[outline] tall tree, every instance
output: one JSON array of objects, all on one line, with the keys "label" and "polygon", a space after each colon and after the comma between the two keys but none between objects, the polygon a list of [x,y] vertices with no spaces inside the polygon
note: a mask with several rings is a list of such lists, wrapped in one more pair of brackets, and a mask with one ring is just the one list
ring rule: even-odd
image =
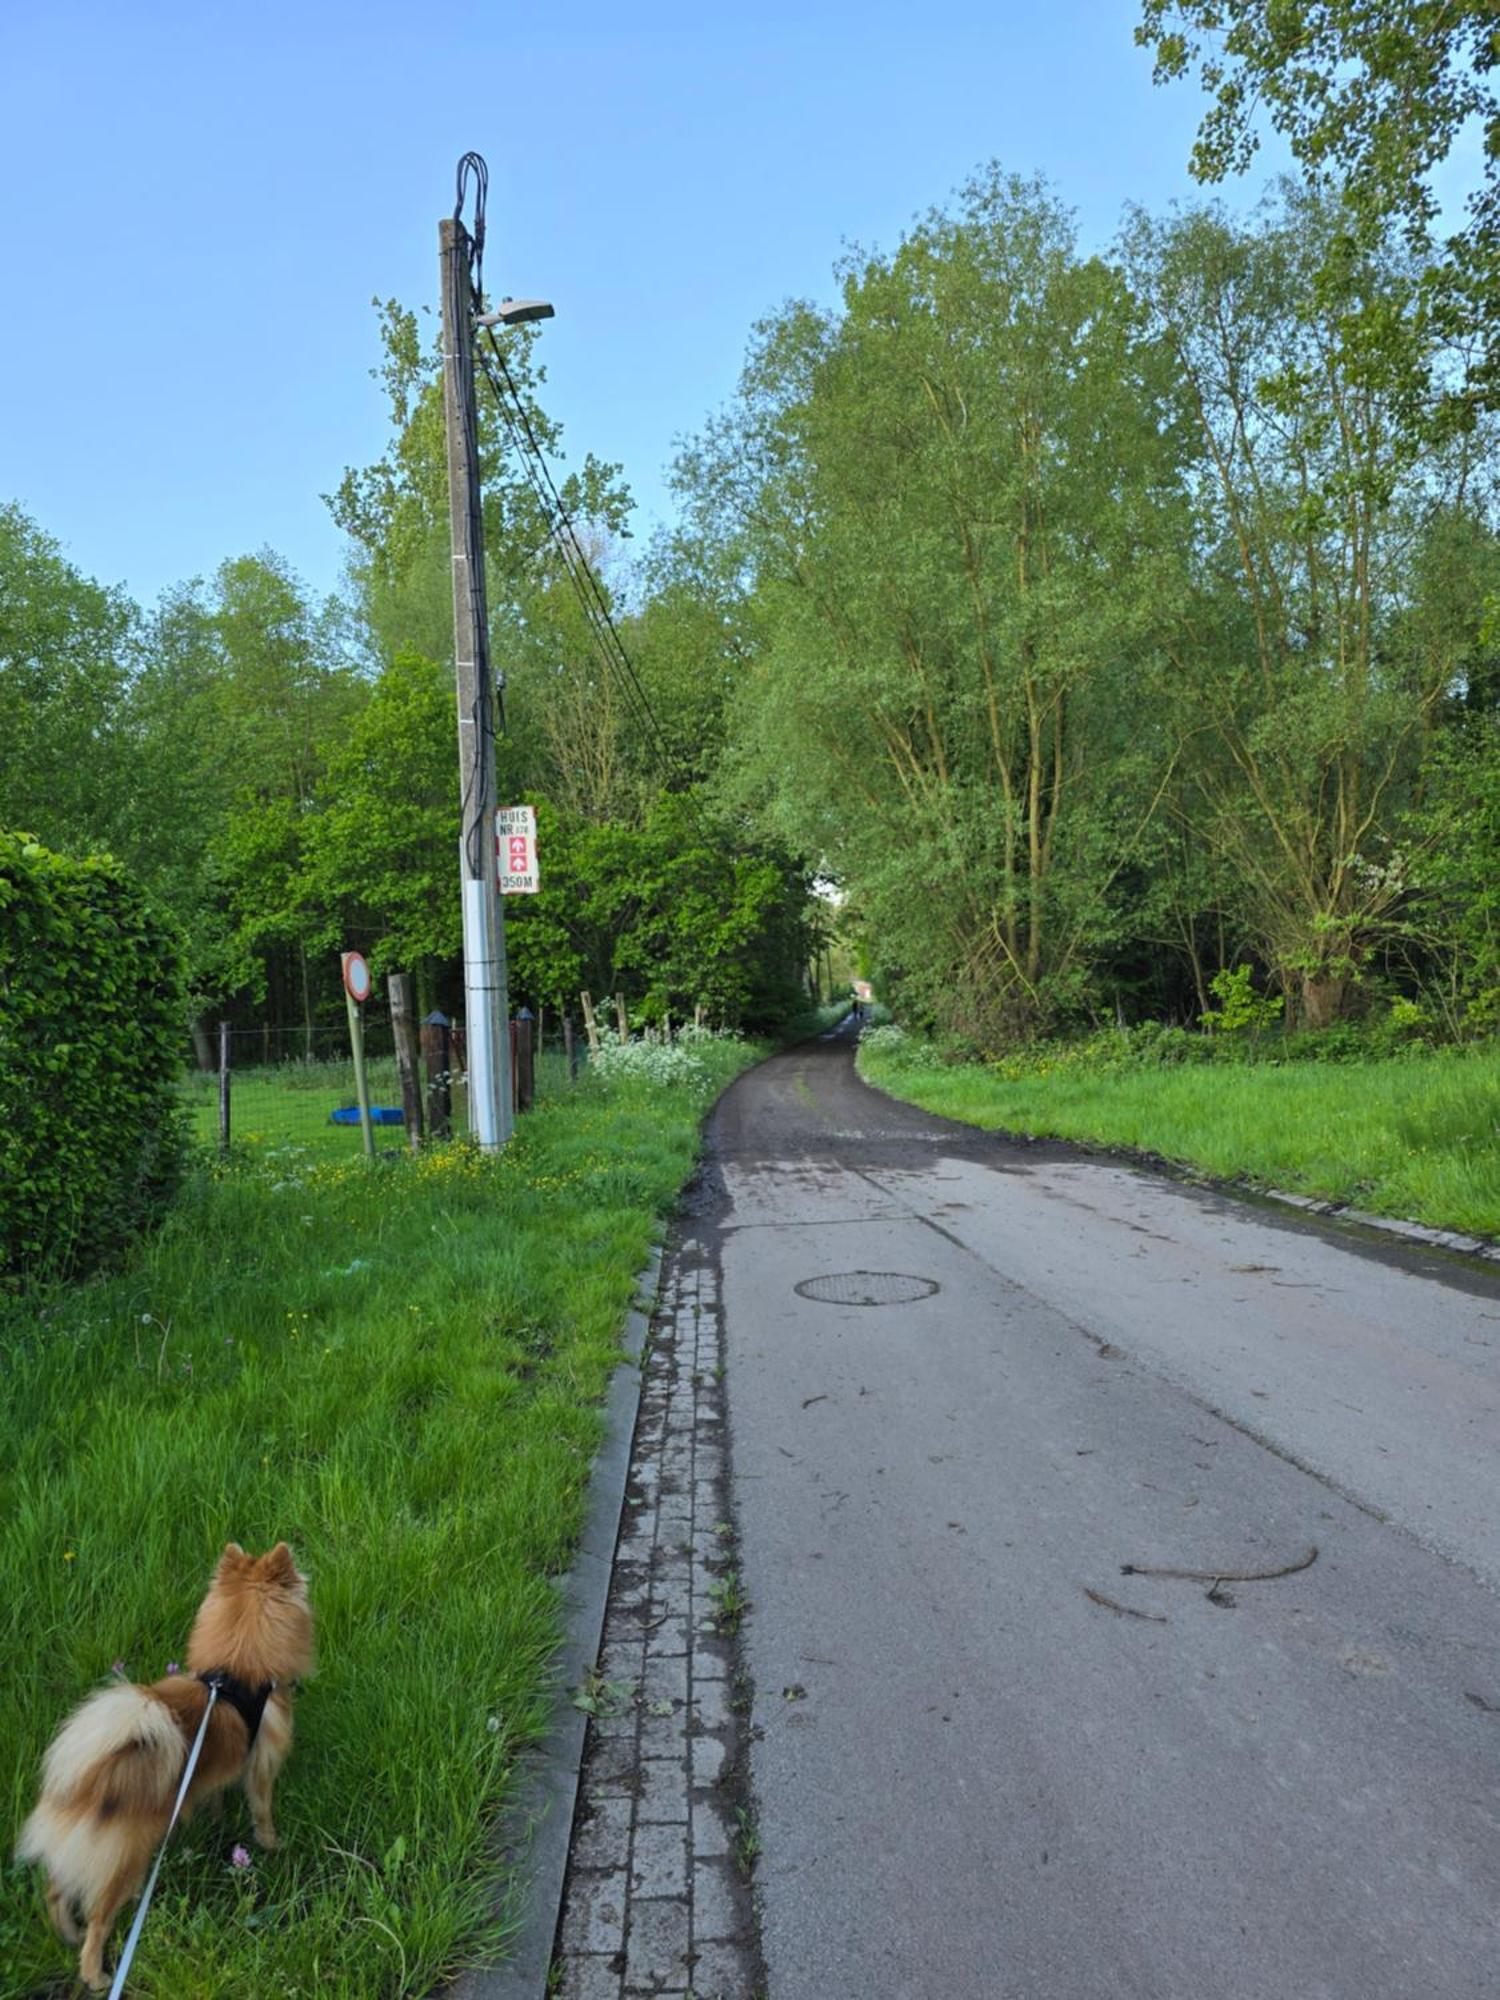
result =
[{"label": "tall tree", "polygon": [[57,544],[15,505],[0,506],[0,780],[0,825],[32,833],[56,848],[72,851],[111,844],[114,816],[124,794],[116,728],[119,709],[135,661],[136,610],[124,593],[85,578],[62,554]]},{"label": "tall tree", "polygon": [[[1210,183],[1246,168],[1258,144],[1257,119],[1267,116],[1305,171],[1339,194],[1341,231],[1325,241],[1329,272],[1336,273],[1349,239],[1366,253],[1397,223],[1417,261],[1416,285],[1451,339],[1470,352],[1475,367],[1461,408],[1500,405],[1500,97],[1494,81],[1500,58],[1500,26],[1490,0],[1199,0],[1143,0],[1136,41],[1154,51],[1157,81],[1177,80],[1195,67],[1210,100],[1192,156],[1193,172]],[[1467,178],[1463,222],[1443,240],[1437,170],[1446,167]],[[1389,332],[1388,302],[1366,298],[1358,306],[1372,335]],[[1456,379],[1450,368],[1438,380],[1451,389]]]},{"label": "tall tree", "polygon": [[[387,393],[392,437],[386,453],[370,467],[348,470],[328,502],[334,518],[352,539],[351,577],[372,642],[382,657],[407,649],[441,661],[452,657],[452,587],[441,351],[437,340],[424,343],[420,316],[391,301],[378,305],[384,360],[374,373]],[[505,670],[508,639],[525,617],[537,591],[558,574],[548,519],[513,442],[516,417],[482,379],[478,388],[478,434],[493,645],[498,666]],[[626,529],[630,504],[616,468],[589,457],[559,485],[564,507],[579,528],[618,534]],[[505,333],[505,359],[532,434],[551,458],[561,453],[561,431],[537,399],[544,372],[534,358],[534,331],[524,328]]]},{"label": "tall tree", "polygon": [[1405,359],[1362,339],[1362,306],[1399,286],[1403,268],[1373,255],[1344,261],[1342,302],[1328,298],[1329,241],[1340,225],[1329,202],[1289,186],[1280,211],[1247,228],[1207,210],[1155,224],[1139,216],[1129,233],[1130,271],[1187,389],[1194,425],[1195,590],[1169,640],[1183,733],[1190,743],[1197,834],[1238,879],[1237,904],[1261,955],[1275,970],[1309,1026],[1322,1026],[1351,1007],[1362,968],[1395,922],[1408,884],[1396,837],[1429,732],[1458,666],[1452,646],[1421,642],[1408,612],[1411,572],[1433,512],[1469,486],[1478,437],[1423,451],[1399,419]]},{"label": "tall tree", "polygon": [[340,743],[332,746],[304,841],[303,893],[323,921],[319,941],[328,951],[354,943],[371,956],[376,972],[408,968],[416,972],[425,1011],[435,969],[461,951],[462,933],[457,864],[461,820],[453,748],[452,674],[419,655],[401,652],[380,674]]},{"label": "tall tree", "polygon": [[1027,1030],[1074,1009],[1087,994],[1091,955],[1117,922],[1113,886],[1145,828],[1172,753],[1152,710],[1156,603],[1175,587],[1178,510],[1170,381],[1117,272],[1076,255],[1069,219],[1041,186],[990,173],[966,188],[956,214],[932,214],[889,256],[856,256],[844,267],[842,312],[794,306],[760,329],[735,411],[682,460],[681,475],[696,508],[752,572],[765,649],[746,683],[741,727],[749,775],[766,796],[773,823],[823,857],[858,907],[883,969],[900,974],[910,1005],[979,1040]]}]

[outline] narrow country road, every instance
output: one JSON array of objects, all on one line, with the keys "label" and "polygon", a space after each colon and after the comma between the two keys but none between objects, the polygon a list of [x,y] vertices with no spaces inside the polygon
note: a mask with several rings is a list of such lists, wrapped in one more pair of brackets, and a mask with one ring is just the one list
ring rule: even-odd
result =
[{"label": "narrow country road", "polygon": [[[1015,1146],[900,1106],[859,1083],[845,1038],[781,1055],[740,1080],[718,1107],[696,1229],[721,1265],[732,1465],[754,1693],[752,1769],[762,1846],[757,1878],[771,2000],[1475,2000],[1500,1991],[1500,1460],[1500,1277],[1441,1255],[1376,1248],[1317,1224],[1052,1148]],[[1125,1565],[1203,1572],[1201,1579],[1121,1573]]]}]

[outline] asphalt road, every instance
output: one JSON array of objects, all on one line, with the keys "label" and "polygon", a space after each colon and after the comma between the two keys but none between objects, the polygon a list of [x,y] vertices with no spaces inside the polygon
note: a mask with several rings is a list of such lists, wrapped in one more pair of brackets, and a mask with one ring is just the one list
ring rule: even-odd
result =
[{"label": "asphalt road", "polygon": [[[722,1266],[733,1476],[754,1691],[752,1772],[763,1844],[757,1879],[772,2000],[1474,2000],[1500,1993],[1500,1477],[1500,1278],[1440,1254],[1376,1248],[1338,1230],[1054,1148],[1012,1146],[897,1104],[858,1083],[845,1042],[780,1055],[739,1081],[717,1110],[696,1229]],[[1124,1564],[1204,1572],[1204,1581],[1121,1573]],[[1302,1563],[1264,1582],[1211,1579]]]}]

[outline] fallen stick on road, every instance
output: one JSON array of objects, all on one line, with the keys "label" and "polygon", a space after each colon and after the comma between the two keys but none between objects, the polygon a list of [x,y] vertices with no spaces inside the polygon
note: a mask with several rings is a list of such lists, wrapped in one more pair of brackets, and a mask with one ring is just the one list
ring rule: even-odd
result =
[{"label": "fallen stick on road", "polygon": [[1151,1613],[1121,1604],[1097,1591],[1085,1585],[1084,1593],[1091,1601],[1119,1615],[1151,1622],[1169,1622],[1164,1615]]},{"label": "fallen stick on road", "polygon": [[1315,1544],[1301,1557],[1281,1567],[1261,1571],[1203,1570],[1146,1566],[1127,1563],[1121,1565],[1121,1574],[1164,1579],[1188,1580],[1216,1585],[1225,1582],[1255,1582],[1279,1579],[1307,1569],[1317,1558],[1319,1551]]}]

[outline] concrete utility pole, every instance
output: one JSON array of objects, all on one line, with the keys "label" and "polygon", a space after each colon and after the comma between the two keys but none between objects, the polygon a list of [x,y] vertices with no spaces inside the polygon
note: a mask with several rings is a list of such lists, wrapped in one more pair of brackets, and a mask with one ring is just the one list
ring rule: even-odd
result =
[{"label": "concrete utility pole", "polygon": [[440,222],[445,407],[453,571],[454,635],[462,812],[461,841],[465,991],[470,1130],[482,1149],[498,1150],[510,1136],[513,1122],[511,1064],[503,909],[498,890],[495,847],[496,782],[493,681],[490,666],[478,454],[468,233],[456,218]]}]

